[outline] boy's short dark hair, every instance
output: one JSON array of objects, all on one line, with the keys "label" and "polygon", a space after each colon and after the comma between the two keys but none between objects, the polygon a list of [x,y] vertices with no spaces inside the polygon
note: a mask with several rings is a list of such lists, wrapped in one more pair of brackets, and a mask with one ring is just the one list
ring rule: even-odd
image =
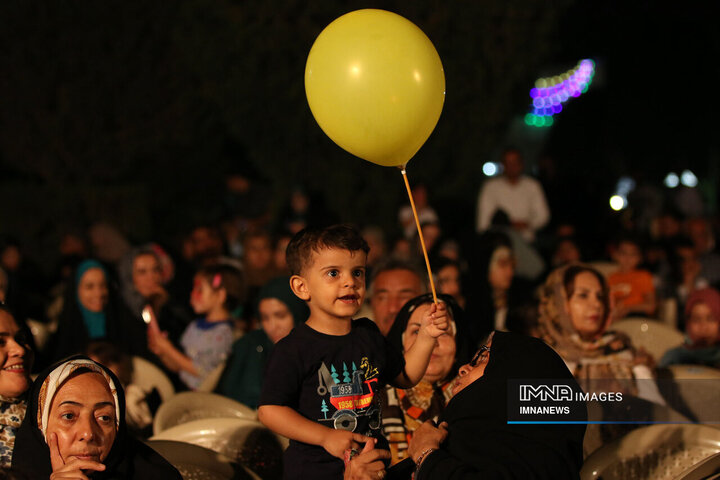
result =
[{"label": "boy's short dark hair", "polygon": [[300,231],[292,237],[286,251],[286,261],[292,275],[300,275],[302,270],[307,267],[312,257],[312,253],[328,248],[343,249],[351,252],[362,251],[367,254],[370,249],[367,243],[358,230],[351,225],[341,224],[322,228],[307,228]]}]

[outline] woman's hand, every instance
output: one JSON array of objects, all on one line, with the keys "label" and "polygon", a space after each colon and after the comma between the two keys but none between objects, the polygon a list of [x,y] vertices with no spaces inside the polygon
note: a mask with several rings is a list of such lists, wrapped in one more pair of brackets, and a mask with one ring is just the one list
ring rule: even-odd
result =
[{"label": "woman's hand", "polygon": [[53,472],[49,480],[74,479],[89,480],[89,477],[82,471],[104,471],[106,467],[102,463],[89,460],[72,459],[66,464],[61,455],[58,446],[57,433],[51,432],[48,436],[48,444],[50,452],[50,459]]},{"label": "woman's hand", "polygon": [[441,443],[444,441],[448,434],[446,422],[442,422],[437,428],[432,421],[428,420],[421,425],[414,433],[408,447],[408,453],[415,463],[420,455],[430,449],[438,449]]},{"label": "woman's hand", "polygon": [[380,480],[384,478],[386,474],[383,459],[389,459],[391,455],[389,451],[380,449],[375,450],[376,438],[366,442],[364,447],[360,454],[350,459],[346,463],[343,480]]}]

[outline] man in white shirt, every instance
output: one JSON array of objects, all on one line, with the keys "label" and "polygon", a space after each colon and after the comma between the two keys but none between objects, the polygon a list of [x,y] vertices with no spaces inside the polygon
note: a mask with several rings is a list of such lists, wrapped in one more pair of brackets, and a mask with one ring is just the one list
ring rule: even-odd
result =
[{"label": "man in white shirt", "polygon": [[520,233],[526,241],[533,242],[536,231],[546,225],[550,217],[549,209],[541,186],[538,181],[523,174],[524,168],[523,158],[517,149],[508,149],[503,154],[502,160],[504,171],[502,176],[487,180],[480,192],[478,200],[476,230],[482,232],[489,228],[494,215],[499,211],[503,211],[508,216],[511,226]]}]

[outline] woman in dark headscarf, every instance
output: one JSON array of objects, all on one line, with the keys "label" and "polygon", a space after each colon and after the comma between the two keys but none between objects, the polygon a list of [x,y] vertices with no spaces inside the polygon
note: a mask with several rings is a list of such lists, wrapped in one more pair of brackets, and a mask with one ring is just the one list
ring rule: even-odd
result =
[{"label": "woman in dark headscarf", "polygon": [[119,381],[111,371],[83,356],[76,356],[52,366],[39,375],[30,391],[27,413],[17,435],[12,467],[32,478],[76,478],[127,479],[135,480],[182,479],[177,470],[151,448],[128,435],[125,420],[125,402],[124,393]]},{"label": "woman in dark headscarf", "polygon": [[[382,428],[383,434],[389,443],[393,464],[407,457],[407,443],[415,430],[426,420],[436,420],[444,409],[452,394],[452,384],[459,365],[467,361],[469,348],[466,342],[467,336],[462,319],[462,311],[452,296],[440,294],[438,300],[445,303],[451,323],[449,329],[438,338],[423,379],[416,386],[409,389],[400,389],[387,385],[383,393]],[[398,313],[387,337],[389,342],[400,351],[407,351],[412,345],[420,328],[420,322],[425,312],[433,303],[433,294],[423,294],[408,301]]]},{"label": "woman in dark headscarf", "polygon": [[477,347],[479,342],[494,330],[523,332],[523,325],[515,320],[515,310],[532,302],[531,285],[527,281],[516,276],[515,257],[511,240],[506,234],[500,231],[490,230],[477,237],[469,256],[470,270],[475,274],[468,279],[472,283],[466,291],[467,304],[466,308],[470,338]]},{"label": "woman in dark headscarf", "polygon": [[270,281],[259,291],[257,310],[259,314],[262,328],[248,333],[233,343],[232,351],[215,392],[235,399],[255,409],[259,399],[265,365],[272,347],[297,325],[303,323],[309,315],[309,311],[304,301],[295,296],[289,286],[289,277],[283,276]]},{"label": "woman in dark headscarf", "polygon": [[[585,425],[556,425],[508,424],[508,380],[516,379],[529,380],[538,379],[557,380],[579,392],[577,384],[561,358],[541,340],[507,332],[495,332],[485,348],[481,349],[469,363],[461,367],[453,398],[440,418],[443,422],[438,429],[428,421],[418,429],[410,443],[409,454],[416,464],[416,480],[439,479],[446,480],[458,478],[508,479],[577,479],[582,465],[582,445]],[[579,410],[574,413],[586,419],[584,406],[576,405]]]},{"label": "woman in dark headscarf", "polygon": [[109,339],[116,345],[130,354],[141,354],[146,352],[144,323],[139,318],[132,315],[115,293],[114,287],[110,285],[106,271],[102,264],[94,260],[85,260],[76,268],[73,287],[68,290],[62,312],[59,318],[58,330],[51,338],[45,351],[46,361],[45,365],[70,355],[84,352],[91,340]]}]

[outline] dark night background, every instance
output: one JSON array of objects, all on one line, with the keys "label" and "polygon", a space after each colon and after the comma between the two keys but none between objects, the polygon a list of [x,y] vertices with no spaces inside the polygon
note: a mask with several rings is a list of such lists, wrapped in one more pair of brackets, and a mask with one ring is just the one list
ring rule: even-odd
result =
[{"label": "dark night background", "polygon": [[[545,176],[555,220],[572,221],[588,236],[616,223],[619,216],[607,207],[618,176],[630,174],[659,186],[668,171],[690,168],[697,174],[711,213],[716,213],[717,166],[719,158],[717,126],[720,37],[711,7],[696,7],[684,1],[668,9],[649,2],[559,0],[554,2],[490,0],[480,2],[406,1],[382,2],[181,0],[176,2],[15,0],[0,3],[0,232],[16,236],[39,255],[55,250],[62,225],[84,225],[100,219],[113,221],[135,241],[168,240],[200,219],[217,220],[222,214],[223,176],[231,170],[254,171],[273,188],[276,210],[286,199],[288,189],[299,182],[320,195],[341,220],[393,228],[405,192],[398,171],[369,164],[344,152],[325,136],[313,119],[305,98],[303,79],[306,57],[317,34],[334,19],[352,10],[371,7],[391,10],[415,22],[432,39],[444,64],[447,86],[445,108],[434,133],[409,166],[410,181],[425,181],[447,231],[471,230],[483,162],[496,159],[501,148],[511,142],[525,151],[528,165]],[[587,94],[568,103],[551,129],[537,129],[521,124],[529,105],[528,91],[538,77],[563,73],[585,57],[597,62],[597,75]],[[536,169],[552,157],[554,171]]]}]

